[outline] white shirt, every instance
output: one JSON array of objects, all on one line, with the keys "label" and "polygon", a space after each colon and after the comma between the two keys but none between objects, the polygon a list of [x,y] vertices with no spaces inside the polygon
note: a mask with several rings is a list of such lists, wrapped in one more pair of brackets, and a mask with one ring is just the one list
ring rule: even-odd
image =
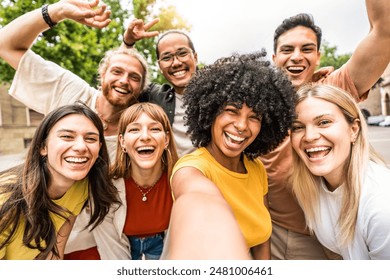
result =
[{"label": "white shirt", "polygon": [[370,162],[366,174],[361,192],[359,203],[358,215],[354,238],[351,243],[347,247],[343,248],[340,244],[338,239],[339,227],[337,223],[341,209],[341,201],[343,193],[343,186],[341,186],[333,192],[329,191],[323,181],[320,187],[320,216],[314,224],[313,229],[320,242],[325,246],[336,253],[340,254],[345,259],[357,260],[380,259],[390,259],[390,170],[373,162]]},{"label": "white shirt", "polygon": [[173,132],[179,158],[194,151],[196,149],[193,145],[187,133],[187,126],[185,126],[185,122],[184,118],[185,114],[185,107],[183,104],[183,95],[175,93],[176,98],[174,121],[172,127]]}]

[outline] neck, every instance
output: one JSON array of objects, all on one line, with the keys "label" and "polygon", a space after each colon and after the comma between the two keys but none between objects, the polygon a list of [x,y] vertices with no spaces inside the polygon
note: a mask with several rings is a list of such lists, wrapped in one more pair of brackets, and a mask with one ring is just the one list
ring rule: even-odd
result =
[{"label": "neck", "polygon": [[243,161],[244,160],[241,160],[242,153],[238,156],[234,157],[229,157],[224,154],[223,153],[219,148],[210,144],[209,144],[206,148],[209,152],[215,159],[215,160],[223,166],[231,171],[239,173],[246,173],[246,170]]},{"label": "neck", "polygon": [[54,186],[52,183],[52,185],[48,187],[48,194],[50,199],[54,200],[59,199],[70,189],[73,184],[69,185],[67,184],[62,186],[62,185],[55,184]]},{"label": "neck", "polygon": [[181,96],[184,92],[185,87],[174,87],[175,94],[180,94]]},{"label": "neck", "polygon": [[103,124],[104,129],[104,133],[106,136],[109,135],[116,135],[117,131],[117,128],[120,116],[124,108],[116,106],[113,106],[102,94],[97,98],[96,102],[96,106],[95,110],[97,113]]},{"label": "neck", "polygon": [[161,162],[160,163],[155,165],[153,168],[147,169],[138,168],[132,167],[131,174],[131,176],[136,183],[141,187],[149,187],[154,185],[159,179],[164,171]]}]

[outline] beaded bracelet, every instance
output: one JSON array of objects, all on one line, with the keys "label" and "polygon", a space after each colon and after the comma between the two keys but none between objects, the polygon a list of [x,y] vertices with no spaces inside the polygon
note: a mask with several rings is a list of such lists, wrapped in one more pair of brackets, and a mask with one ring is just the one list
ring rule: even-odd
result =
[{"label": "beaded bracelet", "polygon": [[53,28],[57,23],[52,21],[48,12],[48,4],[44,4],[46,5],[43,5],[41,11],[42,11],[42,15],[44,20],[50,28]]}]

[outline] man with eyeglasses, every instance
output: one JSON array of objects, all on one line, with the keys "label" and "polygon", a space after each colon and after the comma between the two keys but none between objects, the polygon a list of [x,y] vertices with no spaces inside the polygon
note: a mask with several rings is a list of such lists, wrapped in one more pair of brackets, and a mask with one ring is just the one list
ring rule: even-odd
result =
[{"label": "man with eyeglasses", "polygon": [[[146,101],[158,104],[164,109],[168,116],[172,126],[178,153],[180,157],[195,150],[187,134],[186,133],[187,129],[184,124],[185,107],[183,105],[183,96],[185,88],[188,84],[192,76],[196,72],[198,60],[193,42],[185,32],[177,30],[170,30],[161,35],[156,46],[156,51],[159,67],[163,75],[169,83],[161,85],[152,83],[140,97],[140,101]],[[158,22],[158,18],[145,25],[142,20],[134,19],[129,25],[124,34],[122,47],[130,48],[134,46],[135,42],[144,38],[148,33],[144,32],[153,25]]]}]

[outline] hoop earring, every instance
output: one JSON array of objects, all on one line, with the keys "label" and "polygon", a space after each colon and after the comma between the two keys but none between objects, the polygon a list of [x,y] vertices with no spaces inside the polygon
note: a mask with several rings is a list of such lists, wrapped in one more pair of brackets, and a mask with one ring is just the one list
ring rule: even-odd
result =
[{"label": "hoop earring", "polygon": [[[167,162],[165,162],[168,161],[168,156],[166,152],[164,152],[161,158],[161,160],[164,166],[167,166]],[[165,155],[166,159],[166,160],[164,158]]]},{"label": "hoop earring", "polygon": [[121,162],[126,162],[127,158],[127,153],[125,148],[124,147],[121,151],[121,153],[120,158]]}]

